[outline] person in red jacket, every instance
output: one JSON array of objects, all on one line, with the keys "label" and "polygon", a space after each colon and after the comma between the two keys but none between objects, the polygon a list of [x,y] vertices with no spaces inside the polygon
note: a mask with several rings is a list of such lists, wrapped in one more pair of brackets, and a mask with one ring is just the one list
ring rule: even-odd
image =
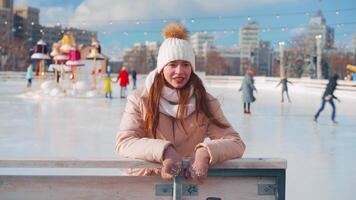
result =
[{"label": "person in red jacket", "polygon": [[120,81],[119,84],[121,88],[120,93],[120,98],[124,98],[126,97],[125,92],[126,94],[126,88],[129,83],[129,76],[128,72],[127,72],[125,67],[122,67],[121,71],[118,75],[116,82]]}]

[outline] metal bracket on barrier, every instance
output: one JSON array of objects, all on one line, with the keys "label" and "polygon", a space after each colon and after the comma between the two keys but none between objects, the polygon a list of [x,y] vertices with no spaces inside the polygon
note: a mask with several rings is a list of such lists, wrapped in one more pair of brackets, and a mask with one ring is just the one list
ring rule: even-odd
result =
[{"label": "metal bracket on barrier", "polygon": [[158,196],[172,196],[173,194],[173,184],[156,184],[155,187],[155,195]]},{"label": "metal bracket on barrier", "polygon": [[199,190],[198,185],[190,184],[183,184],[183,196],[197,196],[199,195],[198,190]]},{"label": "metal bracket on barrier", "polygon": [[276,193],[277,185],[275,184],[258,184],[258,195],[275,195]]},{"label": "metal bracket on barrier", "polygon": [[[173,194],[173,184],[156,184],[155,187],[155,195],[158,196],[172,196]],[[199,193],[198,192],[199,190],[198,185],[190,184],[183,184],[182,187],[182,196],[198,196]]]}]

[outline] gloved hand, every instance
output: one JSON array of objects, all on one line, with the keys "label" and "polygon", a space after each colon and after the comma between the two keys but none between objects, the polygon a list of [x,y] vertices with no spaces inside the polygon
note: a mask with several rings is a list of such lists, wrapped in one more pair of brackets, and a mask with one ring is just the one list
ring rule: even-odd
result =
[{"label": "gloved hand", "polygon": [[162,178],[167,180],[171,179],[175,176],[181,175],[183,171],[182,162],[182,158],[176,151],[172,145],[168,146],[165,151],[163,156],[163,160],[162,164],[163,166],[161,170],[161,176]]},{"label": "gloved hand", "polygon": [[192,178],[202,184],[207,176],[209,166],[210,156],[208,151],[206,147],[200,147],[195,151],[195,155],[191,158],[194,160],[191,160],[191,165],[189,169],[190,173],[190,175]]}]

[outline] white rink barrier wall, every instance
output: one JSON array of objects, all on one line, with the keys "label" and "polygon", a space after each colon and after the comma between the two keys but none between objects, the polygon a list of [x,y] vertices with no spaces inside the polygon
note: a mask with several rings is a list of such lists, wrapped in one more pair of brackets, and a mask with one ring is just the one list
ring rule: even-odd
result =
[{"label": "white rink barrier wall", "polygon": [[[227,161],[213,166],[209,168],[208,177],[202,185],[190,179],[186,179],[180,176],[176,176],[173,180],[163,180],[158,176],[135,176],[119,175],[119,169],[136,168],[150,168],[161,167],[157,164],[138,160],[121,159],[117,160],[48,160],[43,159],[39,160],[21,159],[4,159],[0,160],[0,199],[25,199],[29,200],[42,199],[62,200],[63,199],[84,199],[88,200],[95,199],[107,200],[118,199],[141,200],[141,199],[178,200],[182,199],[189,200],[233,200],[238,199],[261,200],[285,200],[286,176],[287,161],[283,159],[273,158],[245,158]],[[92,168],[99,170],[103,170],[111,168],[118,169],[117,174],[106,175],[94,174],[46,174],[47,168],[77,168],[81,169]],[[25,168],[39,168],[43,170],[43,174],[23,173],[9,173],[8,167],[14,170],[24,171]]]}]

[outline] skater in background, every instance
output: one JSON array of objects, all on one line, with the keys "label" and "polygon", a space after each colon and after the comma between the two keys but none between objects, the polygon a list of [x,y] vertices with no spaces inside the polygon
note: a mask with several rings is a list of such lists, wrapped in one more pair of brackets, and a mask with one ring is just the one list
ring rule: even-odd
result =
[{"label": "skater in background", "polygon": [[284,100],[284,94],[285,92],[288,99],[289,104],[291,102],[288,92],[288,83],[292,84],[293,86],[293,83],[289,81],[286,77],[283,77],[279,83],[278,83],[276,87],[278,87],[281,83],[282,85],[282,99],[281,101],[283,104]]},{"label": "skater in background", "polygon": [[26,78],[27,80],[27,88],[30,88],[32,84],[32,80],[34,76],[33,67],[33,66],[31,63],[27,68]]},{"label": "skater in background", "polygon": [[129,76],[128,72],[127,72],[125,67],[122,67],[122,68],[119,74],[118,75],[116,82],[120,81],[119,84],[121,88],[120,91],[120,98],[125,98],[126,96],[126,92],[127,86],[129,83]]},{"label": "skater in background", "polygon": [[137,73],[135,69],[132,69],[131,73],[133,84],[133,89],[136,89]]},{"label": "skater in background", "polygon": [[104,78],[104,86],[105,94],[105,98],[110,100],[111,98],[112,100],[112,90],[111,83],[112,85],[112,80],[110,76],[110,73],[106,73],[106,76]]},{"label": "skater in background", "polygon": [[334,76],[330,78],[325,90],[322,97],[322,104],[320,108],[314,117],[314,121],[317,122],[317,120],[320,114],[324,109],[326,101],[327,102],[329,102],[332,108],[332,114],[331,118],[333,123],[337,123],[337,121],[335,121],[336,109],[333,99],[335,99],[340,102],[340,100],[333,94],[337,86],[337,80],[339,77],[336,73]]},{"label": "skater in background", "polygon": [[243,104],[244,110],[244,114],[251,114],[250,108],[250,104],[256,100],[256,99],[253,94],[253,90],[255,90],[257,93],[257,90],[254,85],[253,72],[252,70],[248,69],[243,80],[240,88],[239,91],[242,91]]}]

